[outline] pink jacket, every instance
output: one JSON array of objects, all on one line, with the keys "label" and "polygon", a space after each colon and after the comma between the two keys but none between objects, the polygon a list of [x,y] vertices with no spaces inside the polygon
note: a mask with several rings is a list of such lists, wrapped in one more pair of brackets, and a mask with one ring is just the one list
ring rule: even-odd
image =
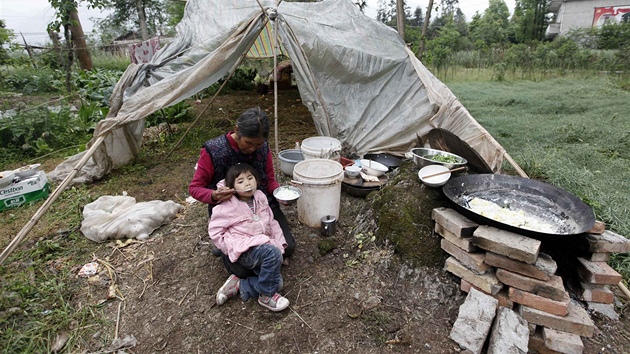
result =
[{"label": "pink jacket", "polygon": [[208,228],[209,235],[215,246],[228,256],[232,263],[236,262],[242,253],[252,247],[268,243],[277,247],[284,253],[284,249],[288,246],[278,222],[274,219],[272,211],[268,204],[267,198],[262,191],[256,190],[254,196],[254,202],[256,206],[255,215],[246,203],[234,196],[230,199],[219,204],[214,208]]}]

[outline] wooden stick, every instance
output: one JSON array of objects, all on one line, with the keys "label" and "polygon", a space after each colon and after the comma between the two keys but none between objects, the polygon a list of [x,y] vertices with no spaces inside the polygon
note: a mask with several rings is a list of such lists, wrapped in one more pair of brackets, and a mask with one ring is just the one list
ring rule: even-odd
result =
[{"label": "wooden stick", "polygon": [[441,175],[448,173],[459,171],[467,168],[464,166],[461,167],[457,168],[440,172],[432,174],[425,176],[422,177],[422,179],[425,179]]},{"label": "wooden stick", "polygon": [[27,223],[19,232],[16,236],[0,255],[0,266],[17,246],[28,234],[46,212],[61,194],[76,175],[92,156],[96,150],[103,142],[106,137],[111,131],[108,131],[107,133],[99,137],[81,159],[70,173],[55,190]]},{"label": "wooden stick", "polygon": [[115,331],[115,339],[118,339],[118,333],[119,327],[120,315],[122,303],[122,302],[123,301],[119,302],[117,315]]},{"label": "wooden stick", "polygon": [[621,280],[618,284],[618,286],[620,289],[629,300],[630,298],[630,292],[626,286],[624,285],[622,281]]},{"label": "wooden stick", "polygon": [[528,176],[516,162],[511,157],[506,151],[504,154],[504,156],[508,161],[515,169],[520,176],[525,178],[529,178]]}]

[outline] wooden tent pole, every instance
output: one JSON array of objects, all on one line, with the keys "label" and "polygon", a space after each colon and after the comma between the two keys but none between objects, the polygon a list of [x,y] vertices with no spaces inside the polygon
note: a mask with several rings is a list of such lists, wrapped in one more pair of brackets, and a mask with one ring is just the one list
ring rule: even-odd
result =
[{"label": "wooden tent pole", "polygon": [[[279,156],[279,149],[278,126],[278,100],[277,83],[278,79],[277,72],[277,60],[278,42],[277,17],[273,20],[274,40],[273,54],[274,58],[274,128],[275,144],[275,148],[276,156]],[[279,171],[279,159],[276,159],[275,171]]]},{"label": "wooden tent pole", "polygon": [[23,227],[16,236],[0,255],[0,264],[3,264],[6,259],[23,239],[24,239],[45,213],[65,189],[72,180],[85,164],[92,156],[96,150],[103,142],[109,132],[100,136],[94,143],[70,173],[55,190],[46,201]]},{"label": "wooden tent pole", "polygon": [[520,176],[525,178],[529,178],[528,176],[521,168],[511,157],[506,151],[504,154],[504,156],[506,159],[514,168]]}]

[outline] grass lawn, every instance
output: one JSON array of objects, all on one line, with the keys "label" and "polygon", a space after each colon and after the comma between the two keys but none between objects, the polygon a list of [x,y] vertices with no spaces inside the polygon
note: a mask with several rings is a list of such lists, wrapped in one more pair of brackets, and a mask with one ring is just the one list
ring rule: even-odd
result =
[{"label": "grass lawn", "polygon": [[[605,78],[571,79],[563,78],[539,82],[524,81],[510,82],[480,82],[448,83],[449,87],[475,118],[487,129],[530,176],[567,190],[578,196],[592,207],[598,220],[606,222],[607,228],[630,238],[630,113],[626,103],[630,101],[630,93],[616,88]],[[630,256],[615,258],[616,268],[624,273],[624,278],[628,279],[630,275]]]}]

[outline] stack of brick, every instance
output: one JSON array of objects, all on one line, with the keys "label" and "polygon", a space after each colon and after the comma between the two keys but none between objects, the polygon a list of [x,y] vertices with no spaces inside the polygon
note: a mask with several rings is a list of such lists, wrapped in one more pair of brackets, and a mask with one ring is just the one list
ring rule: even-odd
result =
[{"label": "stack of brick", "polygon": [[578,290],[578,296],[588,304],[589,309],[602,313],[614,319],[618,317],[613,308],[614,296],[610,289],[610,285],[617,285],[623,277],[607,264],[610,257],[611,253],[626,253],[630,252],[630,241],[624,237],[608,230],[603,230],[600,234],[592,233],[586,234],[582,240],[581,247],[587,254],[583,257],[578,257],[577,269],[580,280],[580,287]]},{"label": "stack of brick", "polygon": [[[468,293],[473,288],[497,299],[499,306],[513,309],[531,325],[529,345],[538,352],[553,353],[582,353],[583,345],[580,336],[593,337],[595,326],[585,309],[579,304],[572,301],[563,284],[562,278],[556,275],[557,265],[553,259],[540,251],[541,242],[522,235],[474,223],[452,209],[444,208],[433,209],[432,217],[435,222],[435,232],[443,237],[441,247],[450,255],[445,264],[446,270],[461,278],[460,289]],[[612,278],[605,278],[592,267],[582,272],[589,283],[598,286],[602,281],[611,282]]]}]

